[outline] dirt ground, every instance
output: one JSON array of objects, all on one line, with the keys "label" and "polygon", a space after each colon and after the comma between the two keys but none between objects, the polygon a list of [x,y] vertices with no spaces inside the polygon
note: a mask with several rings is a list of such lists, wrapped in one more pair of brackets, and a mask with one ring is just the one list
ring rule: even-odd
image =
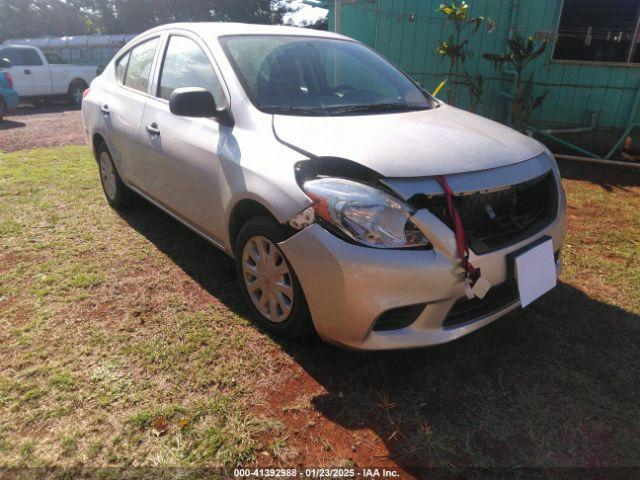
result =
[{"label": "dirt ground", "polygon": [[85,143],[84,132],[80,109],[61,103],[52,103],[49,104],[26,105],[0,122],[0,152],[8,152],[41,147],[53,147],[71,145],[81,145]]}]

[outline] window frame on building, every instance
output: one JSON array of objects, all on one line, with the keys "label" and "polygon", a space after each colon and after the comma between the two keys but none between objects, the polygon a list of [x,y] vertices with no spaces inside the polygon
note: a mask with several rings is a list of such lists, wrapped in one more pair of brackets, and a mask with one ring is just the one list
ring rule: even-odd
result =
[{"label": "window frame on building", "polygon": [[567,0],[562,0],[560,3],[554,38],[554,43],[551,57],[551,61],[555,63],[585,64],[588,65],[608,65],[634,67],[640,67],[640,58],[634,61],[634,57],[640,50],[640,0],[635,0],[637,3],[637,10],[633,30],[633,35],[631,39],[630,44],[626,53],[626,61],[621,61],[599,60],[561,58],[557,58],[558,48],[560,40],[560,32],[565,12],[565,7],[567,4]]}]

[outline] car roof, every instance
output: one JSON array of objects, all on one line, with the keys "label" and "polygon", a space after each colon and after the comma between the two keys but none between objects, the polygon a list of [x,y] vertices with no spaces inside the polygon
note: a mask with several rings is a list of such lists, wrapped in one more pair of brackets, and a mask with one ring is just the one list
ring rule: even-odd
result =
[{"label": "car roof", "polygon": [[342,39],[346,39],[347,37],[331,32],[317,30],[305,28],[277,25],[265,25],[227,22],[186,22],[184,23],[176,23],[163,25],[149,30],[144,34],[171,29],[181,29],[193,32],[204,38],[209,37],[213,35],[217,37],[229,35],[280,35],[301,36],[320,37]]}]

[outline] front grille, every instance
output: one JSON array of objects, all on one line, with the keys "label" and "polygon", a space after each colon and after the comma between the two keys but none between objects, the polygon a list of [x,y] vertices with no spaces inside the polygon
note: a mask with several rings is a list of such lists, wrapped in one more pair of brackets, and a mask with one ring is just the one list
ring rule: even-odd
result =
[{"label": "front grille", "polygon": [[[523,240],[538,232],[550,224],[557,217],[557,187],[554,175],[550,172],[541,177],[494,192],[484,193],[480,192],[469,195],[456,195],[455,202],[469,240],[470,248],[478,254],[483,254],[510,246]],[[444,195],[439,195],[434,197],[419,196],[413,200],[417,208],[427,208],[445,223],[451,225]]]},{"label": "front grille", "polygon": [[[516,279],[512,277],[505,282],[494,287],[493,285],[483,300],[475,296],[473,299],[462,298],[453,306],[443,324],[444,328],[450,328],[474,321],[479,320],[484,317],[497,312],[513,304],[519,300],[519,291]],[[554,254],[554,259],[557,264],[560,260],[561,250],[557,250]]]},{"label": "front grille", "polygon": [[427,304],[419,304],[392,309],[382,314],[377,320],[373,329],[375,331],[388,331],[401,329],[410,326],[420,315],[424,310]]},{"label": "front grille", "polygon": [[502,284],[492,287],[483,300],[476,297],[472,299],[463,298],[456,303],[449,313],[443,325],[446,328],[450,328],[481,319],[481,318],[501,310],[516,302],[519,298],[518,286],[516,280],[511,280]]}]

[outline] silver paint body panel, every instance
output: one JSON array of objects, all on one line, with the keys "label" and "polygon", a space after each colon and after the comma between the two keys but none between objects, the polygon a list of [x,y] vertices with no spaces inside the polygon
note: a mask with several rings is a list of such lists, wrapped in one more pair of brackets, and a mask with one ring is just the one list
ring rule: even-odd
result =
[{"label": "silver paint body panel", "polygon": [[[445,174],[456,193],[502,189],[553,170],[560,184],[554,160],[540,143],[493,121],[441,104],[430,110],[409,113],[320,118],[270,115],[258,111],[247,97],[219,43],[219,36],[239,34],[272,34],[343,38],[337,34],[286,27],[198,23],[166,25],[145,33],[128,43],[93,83],[83,103],[83,120],[90,145],[98,135],[106,141],[119,173],[127,185],[233,257],[229,226],[234,208],[246,199],[260,203],[282,224],[312,204],[296,183],[293,165],[312,156],[341,157],[365,165],[384,176],[383,182],[405,200],[417,193],[440,194],[440,190],[432,175]],[[355,349],[404,348],[438,344],[458,338],[517,308],[517,304],[457,329],[443,329],[442,322],[450,308],[463,293],[452,230],[426,210],[415,213],[414,221],[434,245],[433,251],[376,250],[345,243],[315,223],[279,245],[299,277],[318,333],[328,341]],[[173,34],[188,36],[201,46],[217,74],[236,124],[229,128],[212,119],[180,118],[170,114],[167,102],[154,97],[159,77],[159,66],[167,40]],[[147,92],[137,92],[116,84],[114,62],[133,46],[155,36],[160,40]],[[565,197],[560,186],[558,217],[550,226],[519,245],[471,259],[495,285],[506,278],[506,255],[541,236],[551,235],[556,249],[561,247],[565,232]],[[373,323],[387,309],[421,303],[430,304],[412,327],[392,332],[372,332]],[[150,136],[144,127],[156,123],[161,137]],[[100,111],[108,105],[109,115]]]},{"label": "silver paint body panel", "polygon": [[279,138],[317,156],[329,156],[345,158],[367,166],[385,177],[418,177],[478,171],[509,165],[532,158],[542,153],[543,149],[538,142],[501,124],[474,114],[443,104],[436,108],[422,111],[376,115],[334,117],[329,119],[322,117],[299,117],[276,115],[274,121],[274,129]]}]

